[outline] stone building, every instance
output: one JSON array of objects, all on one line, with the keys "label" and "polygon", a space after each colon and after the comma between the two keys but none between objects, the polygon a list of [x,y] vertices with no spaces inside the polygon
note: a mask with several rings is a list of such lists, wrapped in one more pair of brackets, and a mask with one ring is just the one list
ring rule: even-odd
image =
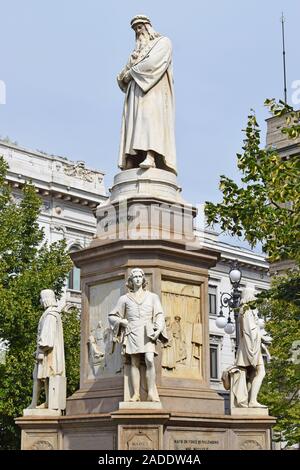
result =
[{"label": "stone building", "polygon": [[[287,135],[282,133],[282,128],[286,127],[286,115],[278,117],[271,117],[266,120],[267,124],[266,145],[267,147],[271,147],[276,149],[278,153],[283,159],[296,158],[300,159],[300,137],[292,140],[287,137]],[[270,271],[271,275],[283,273],[294,265],[293,260],[282,260],[274,263],[270,266]]]},{"label": "stone building", "polygon": [[[68,249],[71,252],[88,246],[95,232],[96,222],[92,211],[99,204],[106,199],[106,195],[104,183],[104,172],[88,168],[83,161],[74,162],[60,156],[50,155],[40,151],[29,150],[9,142],[0,141],[0,155],[3,155],[9,166],[7,179],[13,190],[13,194],[16,199],[21,198],[21,187],[27,181],[32,181],[43,201],[39,222],[45,233],[47,242],[52,243],[65,237]],[[80,286],[80,271],[74,267],[66,283],[64,294],[61,300],[61,306],[67,308],[72,305],[80,306],[81,299]]]}]

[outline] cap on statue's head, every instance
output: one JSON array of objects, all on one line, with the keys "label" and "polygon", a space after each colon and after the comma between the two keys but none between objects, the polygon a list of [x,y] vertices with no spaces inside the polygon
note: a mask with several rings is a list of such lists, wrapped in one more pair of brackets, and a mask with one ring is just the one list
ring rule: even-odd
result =
[{"label": "cap on statue's head", "polygon": [[151,26],[151,22],[150,20],[147,16],[143,15],[136,15],[131,21],[130,23],[132,28],[137,24],[139,23],[150,24]]}]

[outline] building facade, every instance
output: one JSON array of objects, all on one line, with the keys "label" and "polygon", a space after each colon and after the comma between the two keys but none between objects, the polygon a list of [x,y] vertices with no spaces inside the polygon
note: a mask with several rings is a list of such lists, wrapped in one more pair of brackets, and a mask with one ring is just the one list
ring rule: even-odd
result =
[{"label": "building facade", "polygon": [[[287,126],[286,121],[286,115],[271,117],[266,120],[267,124],[266,142],[266,146],[276,149],[278,153],[282,159],[300,158],[300,137],[293,139],[288,138],[286,134],[282,133],[282,129]],[[293,260],[281,260],[274,263],[270,266],[270,271],[271,275],[282,274],[288,269],[293,268],[294,264]]]},{"label": "building facade", "polygon": [[[49,244],[64,238],[67,243],[68,250],[71,252],[88,246],[96,230],[96,220],[92,211],[107,198],[104,183],[104,172],[88,168],[83,161],[74,162],[65,158],[23,148],[12,143],[0,141],[0,153],[9,165],[7,180],[12,187],[15,200],[21,199],[21,189],[26,181],[31,181],[34,185],[43,202],[39,220],[40,226],[44,229],[45,237]],[[65,289],[59,305],[67,309],[74,304],[80,307],[81,298],[80,285],[80,271],[74,266],[65,285]]]}]

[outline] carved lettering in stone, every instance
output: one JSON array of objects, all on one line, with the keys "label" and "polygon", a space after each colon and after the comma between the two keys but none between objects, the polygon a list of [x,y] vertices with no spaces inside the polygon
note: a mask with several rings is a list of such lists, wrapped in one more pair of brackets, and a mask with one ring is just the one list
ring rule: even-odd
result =
[{"label": "carved lettering in stone", "polygon": [[119,428],[119,446],[120,450],[158,450],[162,448],[162,426],[144,426],[121,425]]},{"label": "carved lettering in stone", "polygon": [[139,431],[139,432],[135,434],[130,438],[128,439],[127,446],[128,450],[155,450],[155,446],[152,439],[145,433],[141,431]]},{"label": "carved lettering in stone", "polygon": [[44,440],[37,440],[30,448],[30,450],[54,450],[54,448],[52,444],[48,441]]},{"label": "carved lettering in stone", "polygon": [[216,432],[191,432],[183,431],[175,432],[170,433],[169,448],[171,450],[219,450],[224,449],[224,433]]},{"label": "carved lettering in stone", "polygon": [[165,313],[167,331],[169,342],[162,347],[162,358],[163,376],[180,377],[198,379],[202,377],[202,369],[201,365],[202,357],[202,326],[200,296],[200,286],[180,283],[171,281],[162,281],[162,302]]}]

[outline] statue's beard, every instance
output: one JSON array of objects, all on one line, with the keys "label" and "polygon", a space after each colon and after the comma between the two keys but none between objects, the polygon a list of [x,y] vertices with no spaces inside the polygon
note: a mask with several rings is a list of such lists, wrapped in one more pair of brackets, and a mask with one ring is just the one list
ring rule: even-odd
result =
[{"label": "statue's beard", "polygon": [[145,50],[149,45],[149,43],[159,37],[160,37],[160,33],[155,32],[149,25],[144,32],[140,32],[136,38],[135,48],[130,57],[129,62],[129,66],[132,66],[142,58]]},{"label": "statue's beard", "polygon": [[148,33],[141,32],[138,37],[136,41],[136,50],[140,50],[144,48],[149,42],[150,41],[150,37]]},{"label": "statue's beard", "polygon": [[150,37],[148,33],[140,33],[136,40],[136,45],[134,50],[133,53],[138,54],[140,54],[147,45],[148,45],[150,41]]}]

